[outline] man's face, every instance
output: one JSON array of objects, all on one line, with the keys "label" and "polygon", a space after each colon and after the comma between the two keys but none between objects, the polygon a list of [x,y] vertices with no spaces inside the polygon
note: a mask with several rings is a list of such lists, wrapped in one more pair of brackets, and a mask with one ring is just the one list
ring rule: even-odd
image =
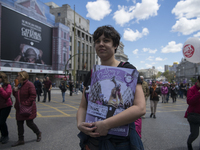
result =
[{"label": "man's face", "polygon": [[143,83],[143,81],[145,79],[142,78],[140,78]]},{"label": "man's face", "polygon": [[46,79],[48,82],[49,78],[49,77],[47,77]]},{"label": "man's face", "polygon": [[26,58],[24,58],[26,62],[33,63],[35,63],[36,59],[34,58],[24,57]]}]

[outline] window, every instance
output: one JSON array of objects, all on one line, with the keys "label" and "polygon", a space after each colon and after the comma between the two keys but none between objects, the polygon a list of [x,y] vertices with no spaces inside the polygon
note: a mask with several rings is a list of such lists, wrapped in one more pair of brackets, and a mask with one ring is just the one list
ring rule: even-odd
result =
[{"label": "window", "polygon": [[59,16],[62,14],[59,12],[58,15]]},{"label": "window", "polygon": [[79,23],[81,23],[81,18],[79,18]]},{"label": "window", "polygon": [[80,31],[78,29],[78,36],[80,39]]},{"label": "window", "polygon": [[84,51],[84,43],[82,43],[82,51]]},{"label": "window", "polygon": [[72,50],[72,46],[69,46],[69,51],[71,51]]},{"label": "window", "polygon": [[71,64],[69,64],[69,68],[71,68]]},{"label": "window", "polygon": [[82,33],[82,40],[86,39],[84,37],[84,33]]},{"label": "window", "polygon": [[66,62],[66,53],[64,53],[64,65]]},{"label": "window", "polygon": [[72,42],[72,37],[70,35],[70,42]]},{"label": "window", "polygon": [[86,41],[88,41],[88,35],[86,35]]},{"label": "window", "polygon": [[66,42],[64,42],[63,45],[63,47],[67,48],[66,47]]},{"label": "window", "polygon": [[66,39],[66,33],[64,33],[64,39]]}]

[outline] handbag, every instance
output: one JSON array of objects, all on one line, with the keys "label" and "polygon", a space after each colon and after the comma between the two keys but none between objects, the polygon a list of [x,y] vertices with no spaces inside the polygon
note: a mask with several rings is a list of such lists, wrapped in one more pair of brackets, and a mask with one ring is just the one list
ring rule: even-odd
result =
[{"label": "handbag", "polygon": [[31,115],[32,114],[32,110],[33,102],[31,106],[22,105],[20,101],[20,99],[19,90],[18,92],[19,106],[19,114],[23,116],[27,116],[27,117]]},{"label": "handbag", "polygon": [[195,124],[199,124],[200,126],[200,114],[196,113],[190,113],[186,112],[188,113],[188,118],[187,116],[188,121]]}]

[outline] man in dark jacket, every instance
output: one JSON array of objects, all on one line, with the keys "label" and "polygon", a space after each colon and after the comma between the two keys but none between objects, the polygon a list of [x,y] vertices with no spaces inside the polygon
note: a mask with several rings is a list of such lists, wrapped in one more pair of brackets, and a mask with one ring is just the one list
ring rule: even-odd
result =
[{"label": "man in dark jacket", "polygon": [[72,96],[73,90],[74,85],[72,81],[69,82],[70,95],[71,96]]},{"label": "man in dark jacket", "polygon": [[50,103],[51,99],[51,95],[52,83],[49,79],[49,77],[46,77],[46,81],[44,81],[44,89],[45,87],[44,94],[44,98],[43,102],[46,102],[46,96],[48,92],[48,99]]},{"label": "man in dark jacket", "polygon": [[65,84],[62,82],[59,87],[62,93],[63,101],[64,103],[65,101],[65,93],[67,89],[66,88]]}]

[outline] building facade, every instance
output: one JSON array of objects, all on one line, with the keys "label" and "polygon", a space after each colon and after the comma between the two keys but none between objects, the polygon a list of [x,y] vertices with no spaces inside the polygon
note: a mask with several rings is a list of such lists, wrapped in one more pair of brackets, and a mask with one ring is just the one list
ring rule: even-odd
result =
[{"label": "building facade", "polygon": [[154,65],[153,67],[148,69],[144,69],[138,70],[141,74],[142,73],[145,79],[152,79],[152,76],[157,75],[159,71],[156,69],[155,69]]},{"label": "building facade", "polygon": [[66,61],[69,57],[70,29],[66,26],[64,24],[58,23],[55,24],[55,17],[51,14],[48,6],[38,0],[17,0],[13,1],[9,0],[0,0],[0,51],[1,55],[0,60],[0,70],[6,73],[8,77],[9,81],[13,81],[17,76],[17,73],[21,71],[25,71],[29,73],[29,80],[34,82],[36,77],[41,78],[48,76],[53,83],[59,84],[60,78],[64,76],[65,65]]},{"label": "building facade", "polygon": [[52,2],[48,2],[50,3],[44,3],[50,7],[50,13],[54,15],[55,17],[55,22],[59,22],[69,27],[70,29],[70,52],[69,50],[70,59],[68,62],[69,66],[68,70],[69,70],[70,77],[74,70],[76,80],[80,82],[83,81],[88,72],[92,69],[93,65],[101,63],[100,62],[98,58],[94,49],[94,45],[93,41],[92,36],[89,32],[90,26],[90,22],[74,11],[68,4],[62,5],[62,7],[60,7],[54,3]]},{"label": "building facade", "polygon": [[191,83],[191,78],[197,78],[198,76],[199,74],[200,76],[200,63],[193,63],[189,62],[183,58],[180,63],[177,67],[176,76],[176,82],[180,83],[182,82],[187,83]]},{"label": "building facade", "polygon": [[117,52],[115,54],[115,59],[119,61],[126,62],[128,61],[128,57],[125,53],[124,55],[124,45],[121,41],[117,49]]}]

